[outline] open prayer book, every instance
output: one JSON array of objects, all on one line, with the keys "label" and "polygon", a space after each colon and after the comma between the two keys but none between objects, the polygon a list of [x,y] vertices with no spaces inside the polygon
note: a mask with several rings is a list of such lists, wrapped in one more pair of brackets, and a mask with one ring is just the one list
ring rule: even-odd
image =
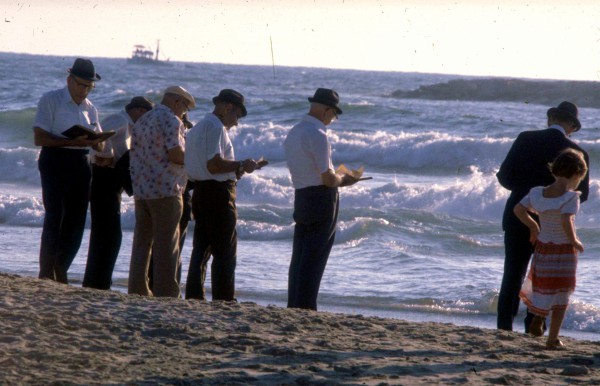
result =
[{"label": "open prayer book", "polygon": [[336,174],[347,174],[352,176],[360,181],[365,180],[372,179],[372,177],[362,177],[364,170],[364,166],[362,166],[358,169],[349,170],[344,164],[340,164],[336,170]]},{"label": "open prayer book", "polygon": [[62,134],[71,139],[73,139],[85,135],[88,140],[92,140],[101,139],[101,141],[105,141],[116,133],[115,131],[97,132],[80,125],[75,125],[70,128],[62,132]]}]

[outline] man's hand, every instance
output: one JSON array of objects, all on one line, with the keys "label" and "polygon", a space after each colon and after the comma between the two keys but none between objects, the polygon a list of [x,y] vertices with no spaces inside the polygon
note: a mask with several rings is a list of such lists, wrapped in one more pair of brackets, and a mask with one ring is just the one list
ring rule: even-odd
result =
[{"label": "man's hand", "polygon": [[71,140],[69,145],[71,146],[82,147],[91,147],[97,150],[101,151],[103,147],[103,144],[101,139],[97,139],[93,140],[89,139],[86,135],[82,135]]},{"label": "man's hand", "polygon": [[95,155],[94,159],[95,163],[97,166],[106,167],[111,166],[114,162],[114,157],[104,157],[97,155]]},{"label": "man's hand", "polygon": [[258,168],[258,163],[252,159],[247,159],[243,161],[242,165],[245,173],[251,173]]}]

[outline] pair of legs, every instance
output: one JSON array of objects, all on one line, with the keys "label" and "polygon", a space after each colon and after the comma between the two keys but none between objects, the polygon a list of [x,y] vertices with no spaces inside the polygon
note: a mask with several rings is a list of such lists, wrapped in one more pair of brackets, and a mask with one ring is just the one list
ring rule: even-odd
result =
[{"label": "pair of legs", "polygon": [[[128,292],[132,294],[137,294],[146,296],[179,297],[180,293],[176,275],[177,267],[179,263],[179,224],[182,212],[182,196],[177,196],[163,198],[143,200],[135,200],[135,211],[136,223],[134,233],[129,279]],[[149,287],[148,275],[151,251],[153,258],[153,291]]]},{"label": "pair of legs", "polygon": [[551,314],[551,320],[547,343],[548,347],[553,348],[561,346],[558,336],[564,319],[570,296],[574,291],[576,284],[577,252],[571,244],[564,244],[546,243],[538,241],[536,245],[534,255],[529,272],[520,292],[520,297],[530,310],[537,315],[531,323],[530,333],[535,336],[543,336],[542,324],[545,316]]},{"label": "pair of legs", "polygon": [[[497,317],[497,329],[512,331],[514,319],[518,312],[520,302],[519,293],[527,272],[528,265],[533,251],[533,247],[529,240],[529,229],[516,218],[514,217],[505,228],[504,238],[505,250],[504,272],[498,300]],[[534,315],[528,310],[527,315],[524,322],[525,326],[525,332],[527,333]]]},{"label": "pair of legs", "polygon": [[68,284],[67,272],[80,247],[85,226],[90,188],[91,171],[86,150],[43,147],[40,153],[38,164],[41,177],[42,192],[45,214],[41,240],[40,255],[40,267],[39,278],[45,278]]},{"label": "pair of legs", "polygon": [[[550,314],[551,316],[550,326],[547,341],[547,345],[550,347],[558,347],[562,345],[558,338],[559,334],[566,312],[566,308],[562,309],[558,309],[552,310]],[[530,328],[530,332],[535,336],[543,336],[543,325],[545,317],[540,315],[536,315],[533,319]]]},{"label": "pair of legs", "polygon": [[296,190],[294,205],[294,219],[296,223],[294,232],[292,257],[289,270],[288,289],[288,307],[317,310],[317,299],[321,281],[335,237],[335,233],[339,207],[339,198],[337,188],[328,188],[324,186],[315,186]]},{"label": "pair of legs", "polygon": [[[182,196],[183,203],[183,207],[182,214],[179,224],[179,247],[180,257],[178,261],[177,271],[176,275],[178,283],[181,283],[181,271],[182,267],[181,260],[181,254],[187,234],[187,230],[189,223],[191,220],[191,191],[193,188],[193,183],[189,181],[188,182]],[[149,269],[148,273],[149,285],[151,291],[153,287],[153,265],[152,263],[153,259],[151,255]]]},{"label": "pair of legs", "polygon": [[235,299],[235,271],[237,259],[237,235],[236,231],[237,211],[235,202],[236,198],[236,183],[232,181],[221,182],[213,180],[195,181],[192,197],[192,212],[195,219],[195,225],[193,241],[193,247],[187,279],[186,288],[186,298],[206,300],[205,288],[204,286],[208,261],[213,257],[211,269],[212,300],[220,300],[231,301]]},{"label": "pair of legs", "polygon": [[90,201],[91,220],[90,241],[86,267],[83,282],[84,287],[108,290],[111,286],[113,272],[122,241],[121,216],[121,194],[123,190],[116,171],[114,168],[93,165]]}]

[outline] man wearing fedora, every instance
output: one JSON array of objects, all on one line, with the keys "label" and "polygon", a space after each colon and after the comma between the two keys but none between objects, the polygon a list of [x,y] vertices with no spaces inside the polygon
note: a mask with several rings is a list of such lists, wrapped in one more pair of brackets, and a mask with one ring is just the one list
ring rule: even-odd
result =
[{"label": "man wearing fedora", "polygon": [[97,132],[102,131],[99,123],[97,110],[86,97],[101,77],[96,72],[91,60],[77,58],[69,70],[66,87],[46,93],[41,98],[38,104],[33,128],[35,145],[41,147],[38,163],[41,179],[43,201],[45,212],[40,251],[40,268],[39,277],[68,284],[67,272],[80,247],[86,219],[90,189],[91,172],[88,157],[90,148],[101,151],[104,147],[101,139],[90,140],[85,135],[71,139],[61,133],[75,125],[79,125]]},{"label": "man wearing fedora", "polygon": [[[534,247],[529,241],[530,231],[513,213],[514,208],[533,186],[549,186],[554,180],[548,165],[565,149],[571,148],[582,152],[589,169],[589,155],[570,139],[571,134],[580,130],[581,124],[578,118],[578,109],[573,103],[565,101],[547,111],[547,129],[521,132],[516,139],[497,173],[498,182],[511,192],[506,204],[502,221],[504,233],[505,254],[504,271],[498,302],[497,328],[504,330],[512,330],[514,318],[518,311],[520,301],[519,294]],[[589,191],[589,171],[576,190],[581,191],[581,203],[587,199]],[[529,332],[529,327],[534,315],[528,312],[525,321],[525,333]]]},{"label": "man wearing fedora", "polygon": [[92,154],[92,176],[90,202],[91,223],[90,238],[87,261],[82,287],[86,287],[109,290],[112,282],[112,275],[122,241],[121,218],[121,195],[124,189],[131,195],[131,183],[129,178],[129,165],[127,161],[126,170],[121,170],[125,167],[122,159],[129,150],[131,128],[140,117],[153,108],[153,103],[143,96],[136,96],[126,105],[124,110],[103,119],[101,123],[103,130],[111,130],[117,133],[106,141],[104,151]]},{"label": "man wearing fedora", "polygon": [[[166,88],[161,103],[139,118],[131,130],[130,168],[135,208],[135,223],[128,287],[128,293],[146,296],[180,297],[180,291],[177,279],[177,268],[179,264],[179,224],[182,214],[183,203],[182,196],[187,180],[184,168],[185,127],[182,118],[187,111],[195,107],[195,98],[181,86],[171,86]],[[153,268],[153,286],[150,290],[148,276],[151,252]]]},{"label": "man wearing fedora", "polygon": [[317,298],[321,281],[334,240],[339,207],[338,187],[349,186],[359,181],[349,174],[337,174],[334,170],[331,155],[331,146],[327,136],[327,126],[343,112],[339,107],[339,97],[337,92],[330,89],[318,88],[313,97],[309,97],[310,107],[308,114],[290,130],[284,142],[285,153],[295,193],[293,218],[295,222],[293,241],[293,250],[289,269],[288,290],[288,308],[301,308],[317,310]]},{"label": "man wearing fedora", "polygon": [[251,173],[265,164],[252,159],[236,160],[233,147],[227,131],[238,124],[238,120],[247,115],[243,94],[231,89],[224,89],[212,99],[215,106],[213,112],[208,114],[189,131],[186,141],[185,158],[185,168],[194,186],[192,197],[192,213],[196,221],[193,238],[193,245],[186,285],[186,298],[206,300],[204,285],[208,260],[213,256],[211,269],[212,300],[231,301],[235,299],[235,272],[237,257],[237,242],[236,223],[237,219],[236,198],[236,182],[245,173]]}]

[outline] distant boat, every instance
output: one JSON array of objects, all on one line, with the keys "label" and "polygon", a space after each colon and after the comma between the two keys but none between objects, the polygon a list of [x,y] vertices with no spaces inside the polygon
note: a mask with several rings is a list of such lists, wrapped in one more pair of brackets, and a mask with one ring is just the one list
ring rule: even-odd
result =
[{"label": "distant boat", "polygon": [[132,52],[132,56],[128,60],[129,63],[142,64],[164,64],[168,63],[168,59],[164,61],[159,60],[159,39],[157,42],[156,51],[152,51],[151,48],[147,47],[143,45],[134,45],[134,49]]}]

